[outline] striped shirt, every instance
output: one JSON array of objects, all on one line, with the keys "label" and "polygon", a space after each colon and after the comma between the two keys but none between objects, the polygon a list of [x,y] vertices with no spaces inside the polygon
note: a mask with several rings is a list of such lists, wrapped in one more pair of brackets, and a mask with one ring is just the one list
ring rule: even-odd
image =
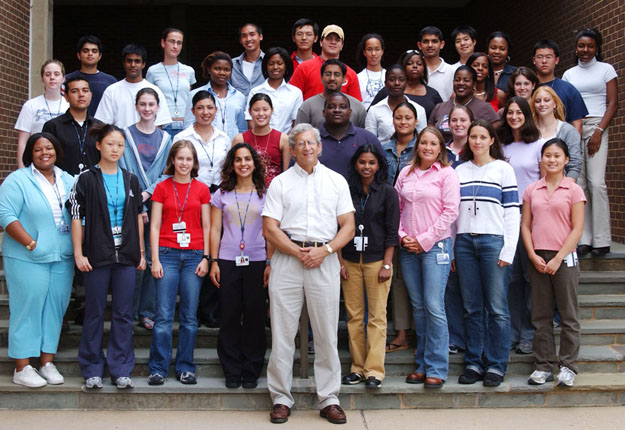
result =
[{"label": "striped shirt", "polygon": [[520,215],[517,183],[513,168],[506,162],[502,160],[495,160],[479,167],[472,162],[463,163],[456,168],[460,184],[461,199],[457,224],[457,234],[468,233],[502,235],[504,239],[504,245],[501,251],[499,259],[511,263],[515,253],[519,233]]}]

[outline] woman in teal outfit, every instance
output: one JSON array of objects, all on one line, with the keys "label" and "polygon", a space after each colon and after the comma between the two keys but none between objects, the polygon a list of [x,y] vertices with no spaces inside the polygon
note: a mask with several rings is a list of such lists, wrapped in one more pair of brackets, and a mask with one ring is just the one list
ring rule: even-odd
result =
[{"label": "woman in teal outfit", "polygon": [[[64,314],[69,302],[73,276],[73,250],[70,232],[70,216],[64,205],[74,181],[73,177],[54,165],[61,163],[63,154],[61,146],[57,139],[49,133],[35,133],[28,139],[22,159],[25,167],[10,174],[0,186],[0,224],[5,231],[2,243],[2,252],[9,295],[10,320],[9,325],[9,357],[15,359],[16,365],[13,378],[14,383],[30,387],[40,387],[48,384],[61,384],[65,381],[52,362],[57,349]],[[41,366],[38,373],[30,364],[30,357],[39,357]]]}]

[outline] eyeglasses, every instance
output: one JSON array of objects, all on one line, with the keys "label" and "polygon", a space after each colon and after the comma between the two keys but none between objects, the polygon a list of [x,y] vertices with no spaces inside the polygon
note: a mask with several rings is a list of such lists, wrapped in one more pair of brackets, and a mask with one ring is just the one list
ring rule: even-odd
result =
[{"label": "eyeglasses", "polygon": [[181,46],[183,45],[183,41],[176,40],[170,39],[171,40],[167,40],[167,42],[173,45]]},{"label": "eyeglasses", "polygon": [[535,56],[536,60],[541,61],[546,60],[550,61],[556,58],[554,57],[556,56],[549,54],[547,55],[539,55]]},{"label": "eyeglasses", "polygon": [[305,147],[305,146],[309,146],[312,148],[316,147],[318,144],[319,143],[313,140],[303,140],[305,141],[300,141],[295,143],[295,145],[296,147],[301,149]]}]

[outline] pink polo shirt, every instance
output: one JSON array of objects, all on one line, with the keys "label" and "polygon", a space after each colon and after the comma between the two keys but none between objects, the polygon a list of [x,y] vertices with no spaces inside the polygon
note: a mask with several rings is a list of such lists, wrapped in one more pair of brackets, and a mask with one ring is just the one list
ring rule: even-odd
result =
[{"label": "pink polo shirt", "polygon": [[535,250],[559,251],[572,230],[571,217],[571,209],[574,204],[581,201],[586,203],[586,198],[581,187],[568,177],[565,176],[549,198],[545,179],[543,178],[529,185],[526,189],[523,198],[525,204],[531,204],[532,221],[531,230],[533,244]]},{"label": "pink polo shirt", "polygon": [[427,252],[433,247],[436,242],[451,236],[451,226],[458,216],[458,211],[460,200],[460,189],[459,182],[456,172],[451,166],[441,167],[440,162],[435,162],[427,171],[421,172],[418,167],[409,173],[410,165],[403,168],[398,177],[395,187],[399,197],[400,215],[399,236],[400,240],[406,236],[417,239],[422,248]]}]

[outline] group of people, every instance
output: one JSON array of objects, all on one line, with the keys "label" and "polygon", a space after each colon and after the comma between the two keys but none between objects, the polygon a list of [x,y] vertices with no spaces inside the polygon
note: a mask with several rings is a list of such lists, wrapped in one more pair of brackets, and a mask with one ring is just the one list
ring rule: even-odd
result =
[{"label": "group of people", "polygon": [[[78,358],[87,389],[101,388],[106,366],[116,388],[133,388],[133,322],[152,331],[148,385],[164,385],[171,367],[173,320],[178,306],[179,324],[174,373],[181,384],[197,384],[194,350],[198,326],[219,327],[218,350],[227,388],[256,388],[264,362],[267,297],[272,336],[267,381],[273,404],[269,419],[275,423],[287,422],[294,400],[291,391],[295,338],[302,306],[306,302],[313,336],[316,386],[321,416],[336,424],[347,422],[338,397],[341,384],[381,388],[386,354],[409,348],[406,332],[414,324],[416,335],[415,368],[405,382],[438,389],[448,380],[449,354],[465,351],[465,369],[457,381],[497,387],[505,378],[510,352],[534,353],[536,368],[527,381],[532,385],[552,381],[557,364],[559,385],[573,386],[580,341],[577,289],[580,253],[607,254],[611,240],[605,173],[608,149],[608,128],[616,111],[618,93],[614,68],[601,60],[601,34],[589,28],[576,34],[577,63],[559,79],[554,76],[560,49],[551,39],[536,43],[532,57],[536,70],[509,65],[510,36],[501,31],[489,35],[486,52],[475,52],[477,34],[471,26],[458,27],[451,33],[460,61],[448,65],[439,54],[446,44],[440,29],[429,26],[420,31],[417,49],[404,51],[397,63],[383,69],[384,40],[378,33],[365,34],[357,51],[363,70],[358,74],[339,59],[345,38],[342,28],[333,24],[320,31],[315,22],[302,18],[292,26],[293,54],[278,46],[261,51],[262,29],[257,24],[245,23],[237,33],[245,52],[235,59],[221,50],[210,53],[200,65],[208,84],[195,88],[195,69],[177,61],[184,43],[183,31],[169,27],[162,34],[163,61],[149,67],[145,80],[146,50],[132,43],[121,51],[125,77],[119,81],[97,69],[103,47],[97,36],[83,36],[76,46],[81,69],[66,75],[60,61],[50,59],[40,68],[45,93],[25,103],[16,124],[18,169],[0,185],[0,224],[5,231],[2,247],[10,305],[9,355],[16,363],[13,382],[30,387],[64,383],[53,362],[73,284],[85,286],[85,311]],[[349,374],[341,376],[337,335],[341,291],[344,298],[352,363]],[[109,290],[112,313],[106,358],[103,351],[103,323]],[[394,338],[387,342],[387,301],[392,292]],[[554,344],[553,321],[557,314],[561,328],[559,359]],[[40,357],[39,372],[30,365],[30,357]],[[322,53],[312,52],[318,38]]]}]

